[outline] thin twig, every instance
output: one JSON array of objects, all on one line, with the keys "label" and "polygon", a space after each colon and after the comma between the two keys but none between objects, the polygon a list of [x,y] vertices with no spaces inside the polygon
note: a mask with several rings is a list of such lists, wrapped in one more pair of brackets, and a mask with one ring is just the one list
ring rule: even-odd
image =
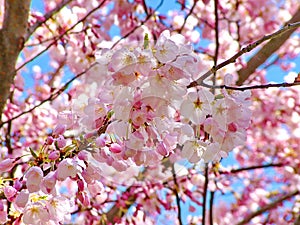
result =
[{"label": "thin twig", "polygon": [[[219,49],[219,24],[218,7],[218,0],[214,0],[214,7],[215,23],[215,43],[216,47],[215,45],[214,63],[214,67],[218,66],[217,65]],[[212,80],[214,86],[216,83],[216,72],[214,72],[213,74],[213,78]],[[214,92],[214,88],[212,91]]]},{"label": "thin twig", "polygon": [[239,87],[235,86],[221,85],[210,85],[203,82],[201,85],[201,86],[209,88],[218,89],[223,89],[223,88],[231,90],[236,90],[241,91],[257,89],[265,89],[275,87],[289,87],[296,86],[300,85],[300,82],[289,83],[283,82],[285,83],[278,83],[274,84],[272,83],[260,85],[247,86]]},{"label": "thin twig", "polygon": [[205,171],[204,178],[205,176],[204,187],[203,196],[202,213],[202,225],[205,225],[206,213],[206,202],[207,198],[208,182],[209,182],[208,175],[208,165],[206,162],[205,167]]},{"label": "thin twig", "polygon": [[300,22],[295,22],[297,23],[288,24],[281,29],[269,35],[266,35],[257,41],[243,48],[233,56],[227,60],[213,67],[199,78],[198,80],[191,83],[188,87],[194,87],[199,85],[203,85],[203,81],[211,75],[220,69],[228,65],[228,64],[235,63],[238,58],[244,54],[251,51],[258,46],[264,42],[275,38],[290,30],[300,27]]},{"label": "thin twig", "polygon": [[178,33],[181,33],[184,28],[188,18],[189,18],[189,16],[193,14],[193,11],[196,6],[198,1],[196,0],[194,0],[194,2],[191,8],[186,16],[185,15],[184,21],[182,25],[178,31]]},{"label": "thin twig", "polygon": [[183,225],[183,223],[181,217],[181,208],[180,201],[179,190],[179,186],[177,182],[177,179],[174,166],[173,164],[172,168],[173,178],[175,187],[174,187],[173,191],[175,195],[176,199],[176,202],[178,210],[178,216],[177,214],[179,224],[182,225]]},{"label": "thin twig", "polygon": [[281,167],[286,165],[282,163],[278,163],[276,164],[270,163],[272,164],[259,165],[246,167],[235,169],[231,169],[231,170],[227,172],[228,171],[219,171],[220,174],[229,173],[229,174],[233,174],[241,172],[246,171],[257,169],[260,169],[272,167]]},{"label": "thin twig", "polygon": [[295,190],[295,191],[289,193],[285,195],[284,195],[273,202],[267,205],[262,207],[258,210],[245,217],[243,220],[236,224],[237,225],[243,225],[249,223],[253,218],[262,214],[269,210],[274,208],[279,204],[299,194],[299,190]]},{"label": "thin twig", "polygon": [[212,191],[210,193],[210,198],[209,207],[210,205],[209,212],[209,219],[210,225],[211,225],[215,224],[213,222],[213,213],[214,199],[215,193],[216,192]]}]

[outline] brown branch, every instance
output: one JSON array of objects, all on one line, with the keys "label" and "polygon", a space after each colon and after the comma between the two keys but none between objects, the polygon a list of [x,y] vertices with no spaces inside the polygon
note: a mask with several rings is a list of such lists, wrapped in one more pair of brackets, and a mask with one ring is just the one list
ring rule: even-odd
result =
[{"label": "brown branch", "polygon": [[[218,6],[218,0],[214,0],[214,7],[215,23],[215,29],[214,27],[215,33],[215,47],[214,62],[214,66],[217,66],[218,56],[220,44],[219,41],[219,23]],[[216,72],[214,72],[212,82],[213,80],[213,85],[217,84],[216,83]],[[212,91],[214,94],[214,89]]]},{"label": "brown branch", "polygon": [[182,33],[183,30],[186,24],[187,20],[189,17],[190,16],[193,14],[193,11],[196,6],[198,1],[196,0],[194,0],[194,2],[191,8],[186,16],[185,15],[184,21],[182,25],[178,31],[178,33]]},{"label": "brown branch", "polygon": [[179,186],[177,180],[176,174],[174,166],[174,163],[172,166],[173,179],[174,183],[174,187],[173,191],[175,195],[176,199],[176,202],[178,210],[177,218],[178,218],[179,225],[183,225],[183,223],[181,217],[181,208],[180,201],[179,190]]},{"label": "brown branch", "polygon": [[[288,29],[287,31],[283,33],[272,38],[272,40],[265,45],[247,62],[247,66],[243,68],[238,71],[239,78],[237,82],[237,85],[242,85],[247,78],[261,65],[274,53],[282,46],[291,35],[297,28],[296,27],[294,28]],[[297,11],[294,15],[286,24],[290,24],[295,23],[300,21],[300,9],[299,7]]]},{"label": "brown branch", "polygon": [[28,31],[25,37],[26,42],[30,36],[34,33],[36,29],[42,25],[54,15],[59,12],[62,8],[71,2],[73,0],[63,0],[58,4],[57,4],[55,8],[48,12],[43,16],[45,18],[42,20],[38,21],[29,27]]},{"label": "brown branch", "polygon": [[203,196],[202,211],[202,225],[203,225],[207,224],[205,223],[206,219],[206,207],[207,193],[209,180],[208,173],[208,165],[206,162],[205,166],[205,170],[204,179],[205,177],[204,186]]},{"label": "brown branch", "polygon": [[236,224],[237,225],[243,225],[249,223],[253,218],[262,214],[269,210],[274,208],[279,204],[299,194],[299,191],[297,190],[294,191],[289,193],[285,195],[284,195],[273,202],[263,207],[247,216],[243,220]]},{"label": "brown branch", "polygon": [[26,33],[27,29],[27,24],[30,6],[30,0],[5,0],[5,8],[4,15],[3,26],[0,31],[0,95],[0,120],[5,105],[8,98],[9,94],[10,87],[14,80],[15,74],[15,64],[18,56],[23,47]]},{"label": "brown branch", "polygon": [[281,167],[286,165],[282,163],[275,164],[271,163],[272,164],[259,165],[246,167],[235,169],[231,169],[231,170],[227,172],[228,171],[219,171],[221,175],[222,174],[226,173],[233,174],[238,173],[243,171],[247,171],[256,169],[260,169],[272,167]]},{"label": "brown branch", "polygon": [[297,23],[288,24],[281,29],[269,35],[267,35],[263,37],[257,41],[243,48],[233,56],[227,60],[213,67],[199,78],[197,81],[194,81],[189,84],[188,88],[193,87],[200,85],[202,85],[204,80],[217,71],[222,68],[232,63],[235,63],[238,58],[244,54],[251,51],[258,46],[264,42],[271,39],[270,43],[273,42],[273,39],[276,40],[276,38],[281,36],[286,32],[290,30],[294,30],[299,27],[300,27],[300,22],[295,22]]},{"label": "brown branch", "polygon": [[213,225],[214,224],[213,219],[213,214],[214,216],[213,211],[214,201],[215,191],[211,191],[210,193],[210,197],[209,206],[210,206],[209,211],[209,221],[210,225]]},{"label": "brown branch", "polygon": [[300,82],[288,83],[276,83],[274,84],[272,83],[261,85],[246,86],[240,87],[233,86],[221,85],[210,85],[203,82],[200,86],[201,86],[214,89],[221,89],[225,88],[225,89],[241,91],[257,89],[265,89],[273,87],[289,87],[296,86],[300,85]]}]

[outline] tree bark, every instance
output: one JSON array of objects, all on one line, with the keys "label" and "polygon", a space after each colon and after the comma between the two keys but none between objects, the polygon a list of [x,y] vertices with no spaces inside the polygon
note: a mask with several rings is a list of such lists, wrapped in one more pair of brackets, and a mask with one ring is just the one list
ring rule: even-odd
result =
[{"label": "tree bark", "polygon": [[0,119],[1,121],[1,116],[9,95],[11,85],[13,82],[16,74],[15,71],[15,67],[16,61],[20,53],[23,48],[25,40],[25,36],[27,32],[28,24],[28,18],[30,6],[30,0],[5,0],[4,7],[5,8],[4,15],[3,25],[0,31]]}]

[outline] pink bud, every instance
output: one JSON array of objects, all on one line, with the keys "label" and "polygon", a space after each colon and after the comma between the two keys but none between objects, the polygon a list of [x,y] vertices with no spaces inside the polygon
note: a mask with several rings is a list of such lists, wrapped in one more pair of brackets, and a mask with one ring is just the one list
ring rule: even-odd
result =
[{"label": "pink bud", "polygon": [[54,140],[52,136],[48,136],[46,140],[46,144],[49,145],[51,145],[52,144]]},{"label": "pink bud", "polygon": [[105,146],[108,139],[107,135],[105,134],[101,134],[100,136],[96,138],[95,142],[98,147],[104,147]]},{"label": "pink bud", "polygon": [[167,156],[168,155],[168,151],[167,150],[163,143],[160,143],[158,144],[156,149],[159,154],[163,156]]},{"label": "pink bud", "polygon": [[10,186],[7,186],[3,188],[4,194],[5,196],[8,200],[9,201],[11,202],[16,194],[17,192],[17,191],[14,187]]},{"label": "pink bud", "polygon": [[87,194],[86,192],[78,192],[77,195],[78,200],[85,206],[88,207],[90,204],[90,199]]},{"label": "pink bud", "polygon": [[14,165],[15,161],[16,160],[12,159],[8,158],[9,159],[6,159],[0,162],[0,172],[6,172],[12,169]]},{"label": "pink bud", "polygon": [[62,135],[58,135],[60,136],[56,139],[56,143],[58,148],[62,148],[66,145],[66,141],[64,137]]},{"label": "pink bud", "polygon": [[17,179],[14,183],[13,187],[17,190],[19,191],[19,189],[20,191],[23,185],[21,181]]},{"label": "pink bud", "polygon": [[60,152],[56,150],[57,151],[52,151],[49,155],[49,157],[48,155],[49,160],[55,161],[56,160],[60,157]]},{"label": "pink bud", "polygon": [[77,181],[78,189],[78,190],[82,192],[83,190],[84,192],[85,186],[85,182],[81,180],[79,180]]},{"label": "pink bud", "polygon": [[3,200],[0,200],[0,211],[4,211],[4,207]]},{"label": "pink bud", "polygon": [[66,129],[66,125],[58,124],[55,128],[53,132],[53,135],[60,135],[64,134],[64,133]]},{"label": "pink bud", "polygon": [[81,160],[87,161],[88,159],[88,152],[84,150],[80,151],[78,154],[78,158]]},{"label": "pink bud", "polygon": [[109,148],[111,152],[116,153],[120,153],[122,151],[122,147],[118,144],[116,143],[112,143],[110,147]]}]

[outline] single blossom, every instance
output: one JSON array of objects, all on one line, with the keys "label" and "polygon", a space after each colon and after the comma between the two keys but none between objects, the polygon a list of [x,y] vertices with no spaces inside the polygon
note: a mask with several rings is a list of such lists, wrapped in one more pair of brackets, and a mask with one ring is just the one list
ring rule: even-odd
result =
[{"label": "single blossom", "polygon": [[50,219],[50,215],[48,210],[45,205],[40,202],[36,202],[28,204],[27,204],[24,210],[23,218],[23,222],[26,224],[35,225],[39,225],[47,223]]},{"label": "single blossom", "polygon": [[50,171],[42,180],[41,185],[41,189],[44,193],[49,194],[54,194],[55,192],[56,178],[56,172],[54,171]]},{"label": "single blossom", "polygon": [[77,167],[77,163],[74,159],[69,158],[62,160],[58,165],[57,170],[57,174],[56,172],[57,179],[61,181],[66,179],[68,177],[75,177],[78,171]]},{"label": "single blossom", "polygon": [[46,205],[49,212],[50,219],[54,221],[56,224],[60,224],[66,222],[66,218],[71,217],[71,208],[73,204],[72,200],[67,198],[63,196],[55,196],[53,197],[47,201]]},{"label": "single blossom", "polygon": [[19,192],[14,202],[18,207],[24,208],[26,205],[28,201],[29,197],[29,192],[26,190],[21,190],[20,194]]},{"label": "single blossom", "polygon": [[40,186],[43,176],[43,172],[41,168],[37,166],[33,166],[26,172],[25,177],[27,180],[26,179],[26,184],[27,188],[30,193],[35,192],[40,190]]},{"label": "single blossom", "polygon": [[209,91],[205,89],[201,89],[197,92],[192,92],[188,93],[187,99],[182,102],[180,109],[181,115],[189,119],[194,124],[199,125],[203,123],[207,116],[212,114],[212,106],[211,104],[214,99],[214,98],[213,94]]}]

